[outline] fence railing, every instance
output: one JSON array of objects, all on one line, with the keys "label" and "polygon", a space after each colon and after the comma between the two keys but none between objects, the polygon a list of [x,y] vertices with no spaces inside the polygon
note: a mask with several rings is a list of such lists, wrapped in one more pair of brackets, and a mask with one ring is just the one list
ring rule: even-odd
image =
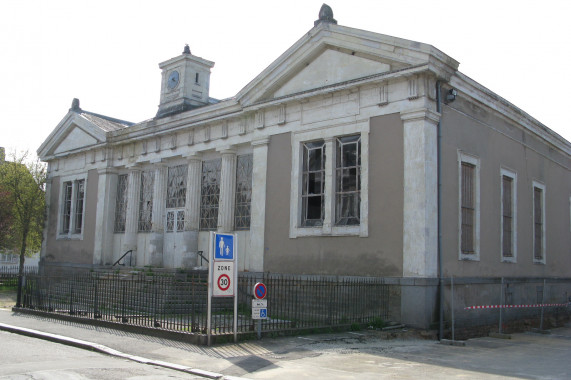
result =
[{"label": "fence railing", "polygon": [[[18,283],[19,266],[0,266],[0,286],[5,287],[17,287]],[[38,268],[34,266],[24,266],[23,270],[23,274],[27,275],[34,274],[38,274]]]},{"label": "fence railing", "polygon": [[[53,276],[27,275],[23,286],[22,307],[54,313],[72,315],[80,317],[188,333],[206,334],[208,290],[207,272],[196,271],[185,273],[144,273],[132,274],[110,273],[91,273],[66,276]],[[345,325],[374,323],[389,319],[390,285],[379,278],[348,278],[242,273],[238,279],[238,316],[237,331],[241,333],[254,332],[254,321],[251,317],[251,304],[253,288],[256,282],[263,281],[268,289],[268,314],[270,318],[262,321],[262,331],[280,331],[293,329],[319,328]],[[211,335],[231,334],[234,328],[232,298],[214,297],[212,301]]]},{"label": "fence railing", "polygon": [[544,278],[449,278],[445,280],[444,293],[444,317],[448,334],[447,338],[456,339],[463,339],[467,337],[486,335],[490,332],[505,333],[526,330],[532,328],[543,330],[558,324],[559,317],[566,317],[569,313],[571,290],[571,279]]}]

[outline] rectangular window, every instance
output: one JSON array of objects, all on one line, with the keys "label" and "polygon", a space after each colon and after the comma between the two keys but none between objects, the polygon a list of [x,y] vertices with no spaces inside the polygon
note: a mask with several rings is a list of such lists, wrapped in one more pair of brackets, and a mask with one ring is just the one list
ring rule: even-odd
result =
[{"label": "rectangular window", "polygon": [[65,182],[63,187],[64,191],[63,205],[62,216],[62,225],[61,232],[64,234],[68,234],[71,229],[71,214],[72,202],[73,186],[73,182],[69,181],[70,182]]},{"label": "rectangular window", "polygon": [[516,246],[517,234],[516,227],[517,213],[516,202],[517,198],[516,189],[516,173],[503,169],[501,171],[501,233],[502,261],[511,262],[516,262]]},{"label": "rectangular window", "polygon": [[217,228],[219,203],[220,197],[221,164],[221,159],[215,159],[217,160],[205,161],[202,165],[201,192],[200,227],[201,230],[216,230]]},{"label": "rectangular window", "polygon": [[184,210],[173,210],[171,211],[167,211],[166,232],[180,232],[184,231]]},{"label": "rectangular window", "polygon": [[479,159],[459,152],[459,203],[460,207],[459,220],[459,251],[460,259],[471,260],[479,260],[479,215],[480,211],[479,206]]},{"label": "rectangular window", "polygon": [[141,184],[139,204],[139,209],[138,232],[147,232],[151,231],[152,225],[152,210],[153,202],[154,180],[154,171],[143,171],[141,174]]},{"label": "rectangular window", "polygon": [[76,238],[83,233],[83,228],[85,209],[85,189],[86,179],[73,179],[75,180],[64,181],[62,184],[62,205],[60,217],[60,237]]},{"label": "rectangular window", "polygon": [[242,155],[237,157],[236,180],[235,218],[235,230],[246,230],[250,229],[251,204],[252,188],[253,156],[252,153],[247,155]]},{"label": "rectangular window", "polygon": [[118,178],[117,188],[116,205],[115,212],[114,233],[121,233],[125,232],[127,203],[128,201],[127,195],[128,175],[119,175]]},{"label": "rectangular window", "polygon": [[545,263],[545,186],[534,181],[533,186],[533,240],[534,262],[539,263]]},{"label": "rectangular window", "polygon": [[85,181],[83,180],[76,181],[75,194],[75,199],[74,222],[74,234],[81,234],[83,225],[84,206],[85,190]]},{"label": "rectangular window", "polygon": [[336,145],[336,183],[335,224],[339,226],[352,225],[360,225],[360,202],[361,180],[361,139],[360,135],[337,138]]},{"label": "rectangular window", "polygon": [[324,217],[325,185],[325,145],[324,141],[316,141],[303,144],[302,183],[302,214],[301,225],[305,227],[322,226]]}]

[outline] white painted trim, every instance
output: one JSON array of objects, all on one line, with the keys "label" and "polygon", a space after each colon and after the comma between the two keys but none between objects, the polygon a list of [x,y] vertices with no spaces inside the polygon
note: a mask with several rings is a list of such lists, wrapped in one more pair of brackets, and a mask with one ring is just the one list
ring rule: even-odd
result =
[{"label": "white painted trim", "polygon": [[[292,159],[290,201],[290,238],[313,236],[353,236],[368,237],[368,202],[369,144],[369,120],[364,122],[347,125],[340,125],[323,129],[317,129],[310,131],[292,132]],[[334,226],[334,208],[335,196],[334,191],[335,167],[333,163],[335,159],[335,143],[334,138],[359,133],[361,137],[361,223],[357,226]],[[325,218],[323,226],[315,227],[300,227],[301,221],[301,183],[302,143],[314,140],[326,140],[326,164],[325,203]]]},{"label": "white painted trim", "polygon": [[[517,262],[517,189],[517,173],[508,169],[500,168],[500,259],[502,262],[515,263]],[[512,217],[512,249],[513,257],[503,257],[503,238],[504,240],[503,231],[503,177],[505,176],[512,179],[512,208],[513,212]]]},{"label": "white painted trim", "polygon": [[[531,250],[533,262],[535,264],[546,264],[546,201],[546,185],[533,179],[532,184],[532,192],[531,196],[532,200],[532,248]],[[535,258],[534,250],[535,244],[534,222],[535,220],[534,193],[534,188],[538,188],[542,190],[542,197],[541,201],[542,205],[542,248],[542,259],[539,260]]]},{"label": "white painted trim", "polygon": [[[75,175],[62,177],[60,179],[59,203],[58,208],[58,219],[56,239],[59,240],[65,239],[66,240],[83,240],[83,237],[85,229],[85,223],[86,213],[85,206],[88,193],[88,177],[87,173],[83,173]],[[84,187],[83,212],[81,233],[72,233],[75,229],[75,224],[76,190],[76,183],[80,180],[84,180]],[[68,233],[62,233],[62,222],[64,202],[64,184],[68,182],[72,182],[72,194],[70,214],[70,228]]]},{"label": "white painted trim", "polygon": [[[458,149],[458,248],[459,260],[480,261],[480,200],[480,158],[467,154]],[[461,200],[462,176],[461,172],[462,168],[462,162],[466,162],[475,166],[475,210],[474,233],[474,254],[463,254],[461,249],[462,237],[461,235],[462,231],[462,223]]]}]

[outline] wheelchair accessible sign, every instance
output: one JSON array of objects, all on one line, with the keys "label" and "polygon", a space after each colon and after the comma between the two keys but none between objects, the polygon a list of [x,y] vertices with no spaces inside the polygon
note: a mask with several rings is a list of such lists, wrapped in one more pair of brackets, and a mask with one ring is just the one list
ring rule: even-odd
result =
[{"label": "wheelchair accessible sign", "polygon": [[237,255],[236,248],[236,236],[232,234],[213,233],[210,258],[211,256],[212,284],[212,297],[231,297],[235,296],[237,286],[236,265],[236,259]]}]

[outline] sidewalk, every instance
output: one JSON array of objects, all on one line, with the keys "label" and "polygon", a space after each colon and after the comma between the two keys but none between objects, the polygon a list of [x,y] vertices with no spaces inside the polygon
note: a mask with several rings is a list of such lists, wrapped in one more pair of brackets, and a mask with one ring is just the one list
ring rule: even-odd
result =
[{"label": "sidewalk", "polygon": [[[430,378],[449,379],[461,377],[472,379],[476,378],[497,379],[515,378],[562,379],[571,378],[571,365],[568,358],[571,347],[571,327],[561,328],[549,335],[535,334],[515,334],[511,340],[484,338],[469,340],[465,348],[441,345],[434,341],[418,339],[409,332],[400,330],[392,333],[393,339],[387,340],[386,335],[375,331],[351,332],[275,338],[209,347],[196,346],[186,343],[60,320],[15,313],[8,309],[1,309],[0,314],[0,329],[11,330],[6,325],[13,326],[21,333],[31,335],[43,333],[45,339],[58,340],[68,340],[67,344],[83,345],[91,349],[155,365],[162,365],[211,378],[290,379],[375,379],[392,378],[407,379]],[[33,333],[23,329],[32,329],[39,332]],[[45,334],[56,334],[60,337],[49,336]]]}]

